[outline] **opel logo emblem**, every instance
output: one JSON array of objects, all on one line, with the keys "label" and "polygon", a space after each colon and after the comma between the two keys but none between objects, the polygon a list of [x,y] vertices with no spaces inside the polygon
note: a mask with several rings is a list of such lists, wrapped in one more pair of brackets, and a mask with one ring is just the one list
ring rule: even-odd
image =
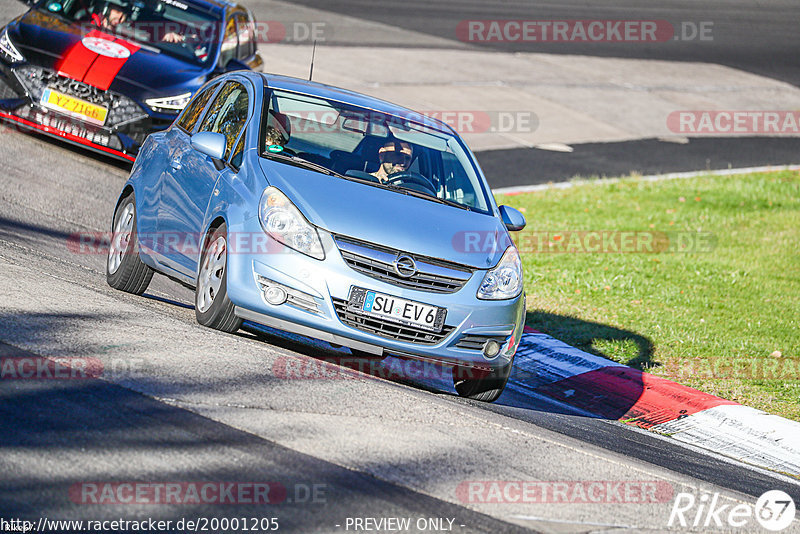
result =
[{"label": "opel logo emblem", "polygon": [[394,263],[394,268],[396,273],[400,276],[404,278],[408,278],[416,274],[417,270],[416,264],[413,258],[407,255],[398,255]]}]

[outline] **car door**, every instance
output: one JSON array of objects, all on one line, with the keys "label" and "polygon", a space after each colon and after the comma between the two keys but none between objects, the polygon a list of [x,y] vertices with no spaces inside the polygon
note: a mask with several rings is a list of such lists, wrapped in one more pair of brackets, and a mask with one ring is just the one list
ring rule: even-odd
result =
[{"label": "car door", "polygon": [[252,70],[261,71],[263,67],[263,61],[257,49],[255,26],[255,22],[252,16],[248,11],[243,10],[235,12],[234,16],[236,23],[238,39],[237,57],[238,61]]},{"label": "car door", "polygon": [[263,67],[263,60],[257,49],[255,21],[251,13],[244,8],[240,6],[228,13],[224,26],[224,32],[218,64],[218,72],[246,69],[261,71]]},{"label": "car door", "polygon": [[236,22],[235,17],[235,12],[229,12],[226,17],[223,29],[223,37],[221,45],[217,68],[219,72],[224,72],[228,69],[228,64],[233,60],[237,59],[238,51],[238,39]]},{"label": "car door", "polygon": [[181,167],[180,163],[183,153],[191,148],[190,137],[198,125],[200,119],[215,93],[219,88],[220,83],[211,83],[196,94],[172,127],[165,131],[160,141],[162,151],[167,157],[161,164],[161,172],[158,184],[159,189],[150,195],[158,198],[156,233],[151,239],[153,243],[151,247],[154,251],[157,260],[165,267],[182,272],[177,261],[179,255],[176,250],[179,246],[178,241],[180,236],[178,232],[182,225],[182,220],[185,216],[182,200],[174,195],[180,193],[175,186],[176,173]]},{"label": "car door", "polygon": [[[203,226],[205,214],[220,177],[226,169],[224,164],[192,148],[190,138],[176,152],[171,165],[170,179],[164,180],[164,202],[174,215],[170,222],[170,232],[178,237],[172,239],[171,259],[177,263],[175,269],[194,279],[202,238]],[[244,81],[231,80],[224,83],[207,109],[196,131],[222,133],[226,139],[226,151],[223,159],[228,160],[247,120],[251,98]]]}]

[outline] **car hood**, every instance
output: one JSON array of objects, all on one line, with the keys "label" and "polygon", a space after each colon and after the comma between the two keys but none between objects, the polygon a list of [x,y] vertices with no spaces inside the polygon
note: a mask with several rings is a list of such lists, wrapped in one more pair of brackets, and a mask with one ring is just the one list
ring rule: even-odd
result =
[{"label": "car hood", "polygon": [[403,251],[450,261],[480,269],[485,269],[496,265],[505,249],[503,245],[493,247],[493,243],[508,243],[508,233],[499,218],[450,206],[376,187],[261,158],[261,165],[268,182],[282,191],[295,204],[311,223],[332,233],[351,237]]},{"label": "car hood", "polygon": [[[161,96],[172,96],[180,92],[194,91],[204,83],[210,70],[177,58],[166,53],[161,53],[141,47],[124,60],[115,64],[113,68],[120,67],[108,89],[128,95],[140,100]],[[67,23],[51,14],[32,9],[9,26],[9,36],[29,63],[56,70],[63,66],[64,60],[73,50],[84,47],[82,40],[84,35],[80,26]],[[71,78],[81,78],[80,74],[66,72]],[[93,69],[98,62],[94,62],[89,70]],[[139,46],[135,41],[129,41],[134,45]]]}]

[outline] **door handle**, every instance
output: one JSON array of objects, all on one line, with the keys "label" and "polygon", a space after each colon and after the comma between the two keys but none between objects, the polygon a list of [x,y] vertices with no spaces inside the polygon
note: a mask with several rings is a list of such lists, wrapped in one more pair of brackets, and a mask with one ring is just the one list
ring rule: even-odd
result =
[{"label": "door handle", "polygon": [[180,170],[182,167],[180,160],[176,159],[175,159],[171,161],[171,165],[172,169],[176,170]]}]

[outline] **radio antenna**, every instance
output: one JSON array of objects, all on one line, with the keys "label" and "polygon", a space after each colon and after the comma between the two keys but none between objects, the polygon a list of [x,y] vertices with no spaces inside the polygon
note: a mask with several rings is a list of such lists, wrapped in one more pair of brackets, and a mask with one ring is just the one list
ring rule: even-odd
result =
[{"label": "radio antenna", "polygon": [[309,76],[309,81],[312,81],[314,63],[315,53],[316,46],[317,42],[315,39],[313,43],[312,54]]}]

